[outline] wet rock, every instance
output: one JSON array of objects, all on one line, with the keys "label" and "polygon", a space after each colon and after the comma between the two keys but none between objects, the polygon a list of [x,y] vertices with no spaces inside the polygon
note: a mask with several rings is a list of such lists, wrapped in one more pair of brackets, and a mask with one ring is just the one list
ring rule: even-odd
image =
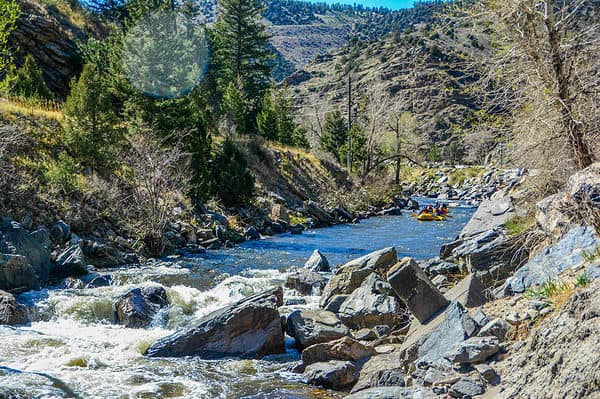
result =
[{"label": "wet rock", "polygon": [[484,384],[470,378],[464,377],[457,382],[451,386],[448,392],[451,397],[461,398],[471,397],[483,394],[485,390]]},{"label": "wet rock", "polygon": [[330,266],[328,261],[324,255],[318,250],[315,250],[307,262],[305,263],[304,268],[308,269],[314,272],[330,272]]},{"label": "wet rock", "polygon": [[419,203],[415,200],[411,198],[411,199],[408,200],[407,204],[407,208],[411,210],[419,210],[420,208],[420,207]]},{"label": "wet rock", "polygon": [[290,234],[295,235],[301,235],[304,229],[305,228],[301,225],[294,225],[290,226]]},{"label": "wet rock", "polygon": [[464,341],[477,333],[477,328],[476,324],[470,317],[466,309],[458,302],[453,301],[444,312],[444,318],[424,340],[418,349],[418,363],[432,363],[442,359],[447,352],[456,348]]},{"label": "wet rock", "polygon": [[500,348],[498,338],[491,336],[493,337],[472,337],[461,343],[456,348],[448,352],[443,357],[453,363],[480,363],[486,360],[498,352]]},{"label": "wet rock", "polygon": [[277,308],[283,305],[283,291],[280,287],[247,298],[203,317],[190,328],[183,330],[154,342],[146,352],[145,356],[156,357],[171,357],[198,356],[204,358],[219,358],[231,356],[247,358],[258,358],[271,354],[284,353],[284,337],[280,315]]},{"label": "wet rock", "polygon": [[88,240],[82,241],[81,246],[82,251],[88,264],[90,264],[98,268],[110,268],[129,264],[140,263],[137,255],[123,252],[113,246],[95,241]]},{"label": "wet rock", "polygon": [[523,293],[528,288],[535,285],[541,285],[548,281],[548,279],[553,279],[563,272],[569,269],[576,269],[586,263],[585,254],[594,252],[600,245],[600,239],[592,227],[573,227],[557,244],[547,248],[534,257],[521,268],[510,278],[506,281],[503,292],[507,295],[518,293]]},{"label": "wet rock", "polygon": [[83,289],[85,286],[82,280],[77,278],[69,277],[63,281],[61,285],[61,289]]},{"label": "wet rock", "polygon": [[355,362],[365,358],[376,354],[375,350],[371,347],[368,347],[349,337],[344,337],[334,341],[312,345],[303,350],[301,357],[303,363],[307,366],[314,363],[323,362],[327,362],[332,360],[351,361]]},{"label": "wet rock", "polygon": [[318,204],[313,201],[305,201],[304,205],[306,212],[316,219],[320,224],[327,226],[332,224],[334,220],[331,214],[330,214]]},{"label": "wet rock", "polygon": [[502,343],[505,339],[507,334],[511,328],[510,324],[501,318],[497,318],[487,323],[484,327],[482,327],[478,335],[481,336],[493,336],[497,338]]},{"label": "wet rock", "polygon": [[320,274],[307,269],[301,269],[289,275],[288,275],[285,283],[285,287],[297,290],[300,293],[304,295],[311,295],[320,293],[326,284],[326,279]]},{"label": "wet rock", "polygon": [[335,274],[330,280],[323,291],[320,303],[321,307],[326,307],[332,298],[336,295],[344,294],[348,295],[358,288],[369,275],[374,272],[382,276],[387,272],[387,270],[397,262],[397,254],[395,248],[389,247],[368,254],[362,257],[353,260],[336,269]]},{"label": "wet rock", "polygon": [[289,225],[290,223],[289,213],[285,207],[286,206],[284,206],[280,204],[274,204],[272,208],[271,209],[271,218],[275,221],[282,221]]},{"label": "wet rock", "polygon": [[371,273],[366,279],[342,304],[339,309],[339,317],[346,325],[353,329],[368,328],[383,324],[395,327],[406,321],[401,312],[403,308],[395,297],[390,285],[379,277],[375,273]]},{"label": "wet rock", "polygon": [[346,399],[427,399],[436,397],[429,389],[423,388],[407,388],[395,386],[391,386],[389,387],[380,387],[363,390],[346,397]]},{"label": "wet rock", "polygon": [[115,322],[129,328],[145,328],[149,326],[153,323],[155,317],[160,310],[168,306],[169,302],[164,288],[157,286],[148,286],[150,287],[135,288],[119,298],[113,307]]},{"label": "wet rock", "polygon": [[18,303],[13,295],[7,292],[0,290],[0,325],[15,325],[24,324],[29,321],[28,311],[26,306]]},{"label": "wet rock", "polygon": [[252,226],[245,230],[244,236],[247,239],[252,240],[256,240],[260,239],[260,234],[256,228]]},{"label": "wet rock", "polygon": [[55,266],[52,271],[52,274],[58,277],[81,276],[88,273],[86,266],[87,264],[79,243],[70,247],[58,256],[55,262]]},{"label": "wet rock", "polygon": [[0,289],[7,290],[22,290],[36,288],[45,284],[48,280],[52,266],[50,259],[50,254],[46,248],[30,234],[17,223],[9,221],[0,221]]},{"label": "wet rock", "polygon": [[471,219],[463,229],[459,235],[460,238],[471,237],[496,228],[503,226],[506,221],[516,216],[515,209],[509,196],[503,192],[497,192],[491,199],[482,201],[477,210],[473,215]]},{"label": "wet rock", "polygon": [[350,334],[349,330],[334,313],[323,310],[296,310],[288,316],[286,329],[288,334],[295,339],[297,348],[303,349],[315,344],[327,342],[341,338]]},{"label": "wet rock", "polygon": [[34,239],[47,248],[51,246],[50,233],[51,232],[47,229],[42,227],[32,232],[31,235]]},{"label": "wet rock", "polygon": [[69,240],[71,234],[71,230],[69,225],[64,222],[65,221],[60,220],[53,225],[50,229],[50,238],[53,243],[58,245],[62,245]]},{"label": "wet rock", "polygon": [[103,275],[95,277],[86,284],[85,288],[97,288],[109,286],[112,284],[112,280],[113,280],[111,275]]},{"label": "wet rock", "polygon": [[448,301],[431,282],[415,261],[411,258],[405,258],[388,272],[387,278],[391,286],[395,292],[414,316],[422,323],[429,319],[447,305]]},{"label": "wet rock", "polygon": [[357,369],[353,362],[345,361],[330,361],[328,362],[315,363],[308,366],[304,372],[304,376],[309,384],[323,387],[328,389],[341,390],[351,387],[355,382],[357,378]]},{"label": "wet rock", "polygon": [[334,218],[340,222],[345,223],[349,223],[353,221],[354,219],[353,215],[345,209],[343,208],[334,208],[332,212]]}]

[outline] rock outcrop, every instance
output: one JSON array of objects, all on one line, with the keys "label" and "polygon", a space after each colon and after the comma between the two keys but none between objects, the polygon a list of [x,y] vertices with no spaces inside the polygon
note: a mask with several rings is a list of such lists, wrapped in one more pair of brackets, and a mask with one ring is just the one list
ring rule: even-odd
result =
[{"label": "rock outcrop", "polygon": [[219,358],[231,356],[246,358],[258,358],[271,354],[283,353],[284,349],[284,336],[278,307],[283,306],[283,291],[280,287],[247,298],[201,318],[193,327],[183,330],[154,342],[144,354],[150,357],[168,357],[199,356],[203,358]]}]

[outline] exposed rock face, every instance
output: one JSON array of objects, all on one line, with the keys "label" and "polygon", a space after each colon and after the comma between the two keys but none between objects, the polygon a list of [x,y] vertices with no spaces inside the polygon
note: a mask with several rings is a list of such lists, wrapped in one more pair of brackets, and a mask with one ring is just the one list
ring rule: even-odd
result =
[{"label": "exposed rock face", "polygon": [[0,289],[8,290],[19,289],[29,289],[39,287],[47,282],[52,266],[50,260],[50,254],[46,248],[29,233],[22,228],[19,223],[8,221],[2,221],[0,227]]},{"label": "exposed rock face", "polygon": [[509,358],[509,364],[502,374],[503,378],[501,385],[504,397],[525,398],[548,398],[579,399],[597,397],[600,378],[600,371],[598,367],[600,363],[600,292],[600,280],[596,280],[586,289],[573,295],[559,311],[544,321],[532,334],[521,348]]},{"label": "exposed rock face", "polygon": [[297,310],[288,316],[287,323],[287,333],[294,338],[297,345],[301,350],[315,344],[328,342],[349,335],[349,331],[347,327],[343,325],[337,316],[331,312],[323,310]]},{"label": "exposed rock face", "polygon": [[556,244],[544,250],[529,261],[510,278],[506,282],[504,288],[504,293],[508,295],[515,293],[522,293],[530,286],[543,284],[549,279],[553,279],[566,270],[576,268],[581,266],[586,262],[585,253],[593,253],[596,249],[600,247],[600,239],[593,228],[589,227],[574,227]]},{"label": "exposed rock face", "polygon": [[355,383],[358,374],[357,369],[354,363],[347,361],[334,361],[316,363],[309,365],[304,372],[304,376],[309,384],[320,386],[331,389],[342,390],[350,387]]},{"label": "exposed rock face", "polygon": [[359,288],[356,289],[342,304],[339,309],[339,317],[346,325],[353,329],[370,328],[380,325],[388,325],[392,327],[398,326],[405,321],[402,313],[403,307],[396,298],[390,285],[379,277],[375,273],[371,273]]},{"label": "exposed rock face", "polygon": [[114,316],[116,322],[130,328],[144,328],[149,326],[153,321],[158,312],[169,304],[164,287],[146,287],[133,289],[118,299],[114,306]]},{"label": "exposed rock face", "polygon": [[304,268],[308,269],[314,272],[330,272],[330,266],[328,261],[324,255],[318,250],[315,250],[309,259],[305,264]]},{"label": "exposed rock face", "polygon": [[11,34],[9,41],[11,45],[20,49],[15,61],[20,65],[27,54],[32,54],[38,65],[42,69],[44,78],[49,88],[60,95],[64,97],[68,94],[70,79],[78,73],[81,67],[77,50],[76,40],[85,41],[86,35],[77,27],[70,23],[67,17],[56,10],[27,0],[19,0],[18,2],[21,12],[16,28]]},{"label": "exposed rock face", "polygon": [[304,295],[311,295],[316,292],[321,292],[326,283],[326,279],[318,273],[307,269],[301,269],[287,276],[285,287],[294,289]]},{"label": "exposed rock face", "polygon": [[410,311],[421,323],[425,322],[447,305],[448,301],[441,293],[431,282],[415,261],[411,258],[405,258],[389,271],[387,278],[396,294],[400,297]]},{"label": "exposed rock face", "polygon": [[28,322],[28,311],[26,306],[18,303],[12,294],[0,290],[0,325],[13,325],[24,324]]},{"label": "exposed rock face", "polygon": [[348,295],[358,288],[369,275],[374,272],[384,277],[387,270],[397,262],[397,254],[395,248],[391,247],[376,251],[354,260],[347,263],[335,270],[335,274],[328,283],[322,293],[320,306],[325,308],[332,298],[336,295],[344,294]]},{"label": "exposed rock face", "polygon": [[376,352],[372,347],[368,347],[349,337],[344,337],[338,340],[313,345],[305,349],[302,353],[302,361],[304,365],[308,365],[320,362],[327,362],[331,360],[354,361],[358,361],[364,358],[374,355]]},{"label": "exposed rock face", "polygon": [[510,197],[503,192],[498,192],[489,200],[484,200],[465,227],[464,227],[459,236],[461,238],[471,237],[482,233],[486,231],[495,229],[503,225],[508,220],[516,215],[516,213]]},{"label": "exposed rock face", "polygon": [[330,225],[334,222],[332,215],[320,206],[320,205],[313,201],[306,201],[304,205],[307,213],[314,217],[320,224],[326,226]]},{"label": "exposed rock face", "polygon": [[283,305],[283,291],[280,287],[244,299],[225,308],[212,313],[199,320],[194,327],[177,332],[170,336],[160,339],[150,346],[144,355],[152,357],[168,357],[199,356],[203,358],[218,358],[232,356],[247,358],[257,358],[272,354],[282,353],[284,349],[284,336],[281,323],[281,317],[277,308]]}]

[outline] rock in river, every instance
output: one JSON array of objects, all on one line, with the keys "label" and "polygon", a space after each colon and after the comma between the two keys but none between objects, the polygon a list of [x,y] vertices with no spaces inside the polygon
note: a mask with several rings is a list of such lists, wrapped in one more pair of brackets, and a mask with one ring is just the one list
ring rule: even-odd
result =
[{"label": "rock in river", "polygon": [[356,381],[358,376],[357,369],[354,363],[347,361],[335,361],[315,363],[308,366],[304,372],[304,376],[309,384],[315,385],[337,390],[342,390],[351,387]]},{"label": "rock in river", "polygon": [[278,307],[283,306],[283,291],[280,287],[247,298],[203,317],[192,327],[158,340],[152,344],[144,355],[152,357],[170,357],[199,356],[203,358],[219,358],[231,356],[247,358],[257,358],[272,354],[282,353],[284,349],[284,336]]},{"label": "rock in river", "polygon": [[287,331],[290,336],[294,338],[297,345],[301,350],[315,344],[327,342],[341,338],[349,335],[349,331],[334,313],[323,310],[296,310],[288,316],[287,323]]},{"label": "rock in river", "polygon": [[312,295],[316,292],[320,293],[325,285],[327,280],[320,274],[307,269],[301,269],[287,276],[285,287],[295,289],[303,295]]},{"label": "rock in river", "polygon": [[328,261],[324,255],[318,250],[315,250],[309,259],[305,264],[304,268],[308,269],[314,272],[330,272],[330,266]]},{"label": "rock in river", "polygon": [[26,306],[21,304],[17,302],[12,294],[0,290],[0,325],[14,325],[23,324],[28,322],[28,311]]},{"label": "rock in river", "polygon": [[136,288],[130,291],[118,299],[114,306],[114,317],[116,322],[130,328],[146,328],[152,323],[157,313],[169,304],[164,287],[151,286],[150,287]]}]

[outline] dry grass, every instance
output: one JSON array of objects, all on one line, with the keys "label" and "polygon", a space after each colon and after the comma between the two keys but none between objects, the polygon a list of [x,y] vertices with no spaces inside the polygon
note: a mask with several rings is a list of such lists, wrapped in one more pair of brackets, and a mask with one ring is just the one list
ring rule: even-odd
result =
[{"label": "dry grass", "polygon": [[13,116],[28,116],[54,120],[60,122],[65,118],[59,107],[55,104],[50,103],[46,104],[36,104],[36,103],[19,100],[0,98],[0,114],[8,117]]}]

